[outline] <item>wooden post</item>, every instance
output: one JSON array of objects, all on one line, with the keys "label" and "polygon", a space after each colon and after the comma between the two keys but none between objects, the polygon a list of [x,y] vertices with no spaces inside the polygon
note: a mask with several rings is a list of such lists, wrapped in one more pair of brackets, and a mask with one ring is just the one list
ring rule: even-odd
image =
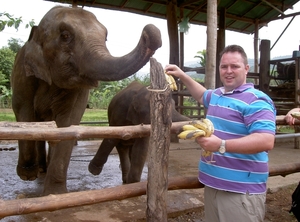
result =
[{"label": "wooden post", "polygon": [[211,1],[207,1],[207,52],[206,50],[207,56],[205,71],[206,75],[205,76],[205,87],[210,89],[214,89],[215,88],[216,70],[216,60],[217,38],[217,0],[209,0]]},{"label": "wooden post", "polygon": [[[298,58],[295,58],[295,108],[298,107],[299,107],[299,93],[300,75],[299,77],[300,71],[300,58],[296,57]],[[296,149],[300,149],[300,138],[298,137],[294,139],[294,148]],[[300,128],[298,124],[297,126],[294,126],[295,132],[295,133],[299,133],[300,132]]]},{"label": "wooden post", "polygon": [[170,136],[172,120],[171,113],[171,90],[166,83],[164,71],[160,63],[156,62],[155,58],[150,58],[150,74],[151,80],[150,111],[151,124],[150,141],[148,155],[148,173],[147,196],[147,206],[146,215],[147,221],[155,221],[160,222],[167,221],[167,216],[166,199],[168,183],[168,157],[170,142]]},{"label": "wooden post", "polygon": [[178,3],[174,0],[168,0],[167,3],[167,16],[166,14],[167,21],[167,25],[169,37],[170,49],[169,63],[178,65],[179,67],[179,39],[178,34],[177,15],[177,7],[176,3]]},{"label": "wooden post", "polygon": [[260,51],[261,52],[260,56],[260,60],[259,79],[259,89],[267,94],[270,94],[268,93],[269,89],[269,83],[270,79],[269,74],[269,70],[270,52],[270,40],[261,40]]},{"label": "wooden post", "polygon": [[225,22],[226,18],[226,10],[227,9],[223,8],[220,10],[219,21],[219,29],[217,32],[217,43],[216,62],[216,70],[215,75],[216,83],[215,87],[219,87],[222,86],[222,83],[220,79],[219,67],[220,61],[220,52],[225,48],[226,26]]}]

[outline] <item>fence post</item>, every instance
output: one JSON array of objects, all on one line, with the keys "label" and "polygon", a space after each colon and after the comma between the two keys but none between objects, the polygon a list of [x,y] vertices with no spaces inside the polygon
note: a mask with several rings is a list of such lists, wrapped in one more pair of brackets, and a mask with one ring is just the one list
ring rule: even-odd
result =
[{"label": "fence post", "polygon": [[167,221],[167,214],[166,199],[168,183],[168,158],[170,142],[170,135],[172,122],[171,113],[171,90],[166,83],[164,71],[160,63],[156,62],[155,58],[150,58],[150,66],[151,88],[150,102],[151,122],[150,141],[148,155],[148,172],[147,195],[147,206],[146,215],[147,221],[154,221],[158,222]]}]

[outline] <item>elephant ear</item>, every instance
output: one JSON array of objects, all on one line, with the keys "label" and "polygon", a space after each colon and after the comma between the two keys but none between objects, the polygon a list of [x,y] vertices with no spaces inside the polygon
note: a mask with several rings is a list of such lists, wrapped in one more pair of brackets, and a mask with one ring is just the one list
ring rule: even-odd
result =
[{"label": "elephant ear", "polygon": [[150,124],[150,94],[148,90],[144,87],[136,93],[136,95],[132,97],[132,102],[128,110],[127,117],[127,119],[135,125],[142,124]]},{"label": "elephant ear", "polygon": [[52,82],[52,81],[50,77],[50,72],[48,67],[45,62],[44,58],[41,43],[37,42],[38,36],[38,28],[37,26],[33,26],[28,40],[24,46],[25,50],[24,59],[24,64],[25,68],[26,76],[35,76],[35,77],[43,80],[49,84],[50,86]]}]

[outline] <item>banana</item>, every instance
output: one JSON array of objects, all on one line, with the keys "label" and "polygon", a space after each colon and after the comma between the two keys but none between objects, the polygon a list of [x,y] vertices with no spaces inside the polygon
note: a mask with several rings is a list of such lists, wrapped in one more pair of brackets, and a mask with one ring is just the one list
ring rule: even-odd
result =
[{"label": "banana", "polygon": [[207,137],[211,136],[214,132],[214,126],[212,122],[208,119],[206,119],[206,118],[201,120],[207,125],[208,129],[208,131],[206,131],[206,135]]},{"label": "banana", "polygon": [[183,131],[190,130],[197,130],[199,129],[194,126],[190,124],[185,124],[187,125],[183,125],[182,128]]},{"label": "banana", "polygon": [[175,81],[175,80],[172,75],[167,75],[169,74],[165,73],[165,77],[167,82],[170,86],[171,90],[173,91],[177,90],[177,85]]},{"label": "banana", "polygon": [[200,120],[192,120],[189,124],[194,126],[195,127],[204,131],[205,131],[206,135],[204,136],[208,137],[212,135],[214,131],[214,127],[212,122],[208,119],[202,119]]},{"label": "banana", "polygon": [[204,150],[203,148],[202,150],[202,154],[200,154],[204,157],[208,157],[212,155],[212,152]]},{"label": "banana", "polygon": [[209,129],[208,125],[201,120],[193,120],[188,124],[190,124],[197,128],[205,131],[206,132],[210,131],[209,130]]},{"label": "banana", "polygon": [[291,113],[291,116],[297,119],[300,119],[300,112],[295,112]]},{"label": "banana", "polygon": [[186,130],[182,131],[179,135],[178,133],[178,138],[181,139],[194,139],[199,136],[205,136],[206,132],[205,134],[205,131],[198,129],[194,130]]}]

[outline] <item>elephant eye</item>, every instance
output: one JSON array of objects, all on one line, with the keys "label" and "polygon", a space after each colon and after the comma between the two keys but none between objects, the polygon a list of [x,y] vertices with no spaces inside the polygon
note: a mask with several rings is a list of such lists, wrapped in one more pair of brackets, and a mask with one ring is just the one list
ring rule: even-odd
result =
[{"label": "elephant eye", "polygon": [[65,42],[70,42],[71,40],[71,34],[67,31],[63,31],[61,34],[61,40]]}]

